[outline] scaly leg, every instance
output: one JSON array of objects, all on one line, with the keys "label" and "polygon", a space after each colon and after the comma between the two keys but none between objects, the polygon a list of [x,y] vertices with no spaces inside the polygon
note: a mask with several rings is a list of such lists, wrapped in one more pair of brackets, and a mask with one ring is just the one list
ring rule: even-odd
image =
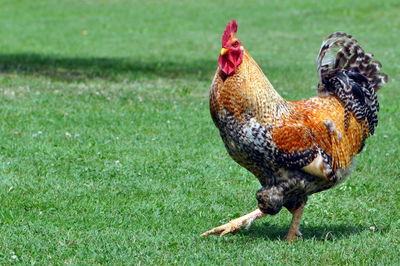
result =
[{"label": "scaly leg", "polygon": [[293,214],[291,224],[287,235],[286,238],[287,241],[291,242],[295,240],[296,240],[296,238],[301,236],[302,235],[299,229],[300,222],[302,214],[303,214],[305,203],[303,203],[296,209],[295,209],[289,211]]},{"label": "scaly leg", "polygon": [[213,234],[222,236],[229,233],[235,234],[241,227],[248,225],[255,220],[263,217],[267,214],[262,213],[258,208],[256,210],[241,217],[234,219],[227,223],[223,225],[214,228],[200,235],[202,236],[202,237],[211,235]]}]

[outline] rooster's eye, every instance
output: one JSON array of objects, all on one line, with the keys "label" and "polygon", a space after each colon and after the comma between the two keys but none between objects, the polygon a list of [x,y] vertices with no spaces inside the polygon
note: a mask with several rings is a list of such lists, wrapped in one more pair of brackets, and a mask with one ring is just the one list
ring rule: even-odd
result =
[{"label": "rooster's eye", "polygon": [[239,42],[237,41],[236,41],[231,45],[236,48],[237,47],[239,46]]}]

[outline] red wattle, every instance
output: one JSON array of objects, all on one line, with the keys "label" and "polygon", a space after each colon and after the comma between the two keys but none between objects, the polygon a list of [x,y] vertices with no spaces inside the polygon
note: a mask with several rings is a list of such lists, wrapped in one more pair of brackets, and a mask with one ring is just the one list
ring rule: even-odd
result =
[{"label": "red wattle", "polygon": [[243,51],[239,49],[237,50],[230,50],[226,53],[224,55],[220,55],[218,59],[219,68],[227,75],[231,75],[235,73],[238,66],[242,63]]}]

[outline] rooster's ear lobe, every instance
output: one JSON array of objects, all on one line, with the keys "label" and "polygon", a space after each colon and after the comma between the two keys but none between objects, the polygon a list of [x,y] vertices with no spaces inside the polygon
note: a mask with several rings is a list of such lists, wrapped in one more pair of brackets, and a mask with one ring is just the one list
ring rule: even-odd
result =
[{"label": "rooster's ear lobe", "polygon": [[238,27],[238,25],[235,19],[232,19],[226,26],[226,28],[222,37],[222,46],[223,46],[229,41],[232,36],[232,35],[236,34]]}]

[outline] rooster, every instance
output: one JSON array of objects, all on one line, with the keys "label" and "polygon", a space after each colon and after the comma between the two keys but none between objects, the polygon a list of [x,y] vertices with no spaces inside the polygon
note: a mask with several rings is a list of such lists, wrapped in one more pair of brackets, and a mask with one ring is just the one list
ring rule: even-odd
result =
[{"label": "rooster", "polygon": [[377,115],[379,107],[376,93],[387,80],[387,75],[379,72],[382,64],[372,60],[372,54],[365,53],[352,36],[342,32],[333,33],[323,41],[317,60],[317,69],[319,77],[318,96],[299,101],[287,101],[278,94],[260,68],[236,36],[238,25],[234,19],[227,25],[222,37],[222,47],[218,60],[218,67],[212,83],[210,94],[210,110],[213,121],[220,132],[221,137],[230,156],[240,165],[247,169],[257,177],[261,185],[256,194],[258,208],[250,213],[204,233],[200,236],[234,234],[243,226],[248,226],[253,221],[268,215],[275,215],[285,206],[291,213],[293,217],[285,240],[292,241],[301,235],[299,227],[302,214],[309,195],[331,188],[343,181],[349,175],[355,156],[362,150],[367,138],[373,134],[378,122]]}]

